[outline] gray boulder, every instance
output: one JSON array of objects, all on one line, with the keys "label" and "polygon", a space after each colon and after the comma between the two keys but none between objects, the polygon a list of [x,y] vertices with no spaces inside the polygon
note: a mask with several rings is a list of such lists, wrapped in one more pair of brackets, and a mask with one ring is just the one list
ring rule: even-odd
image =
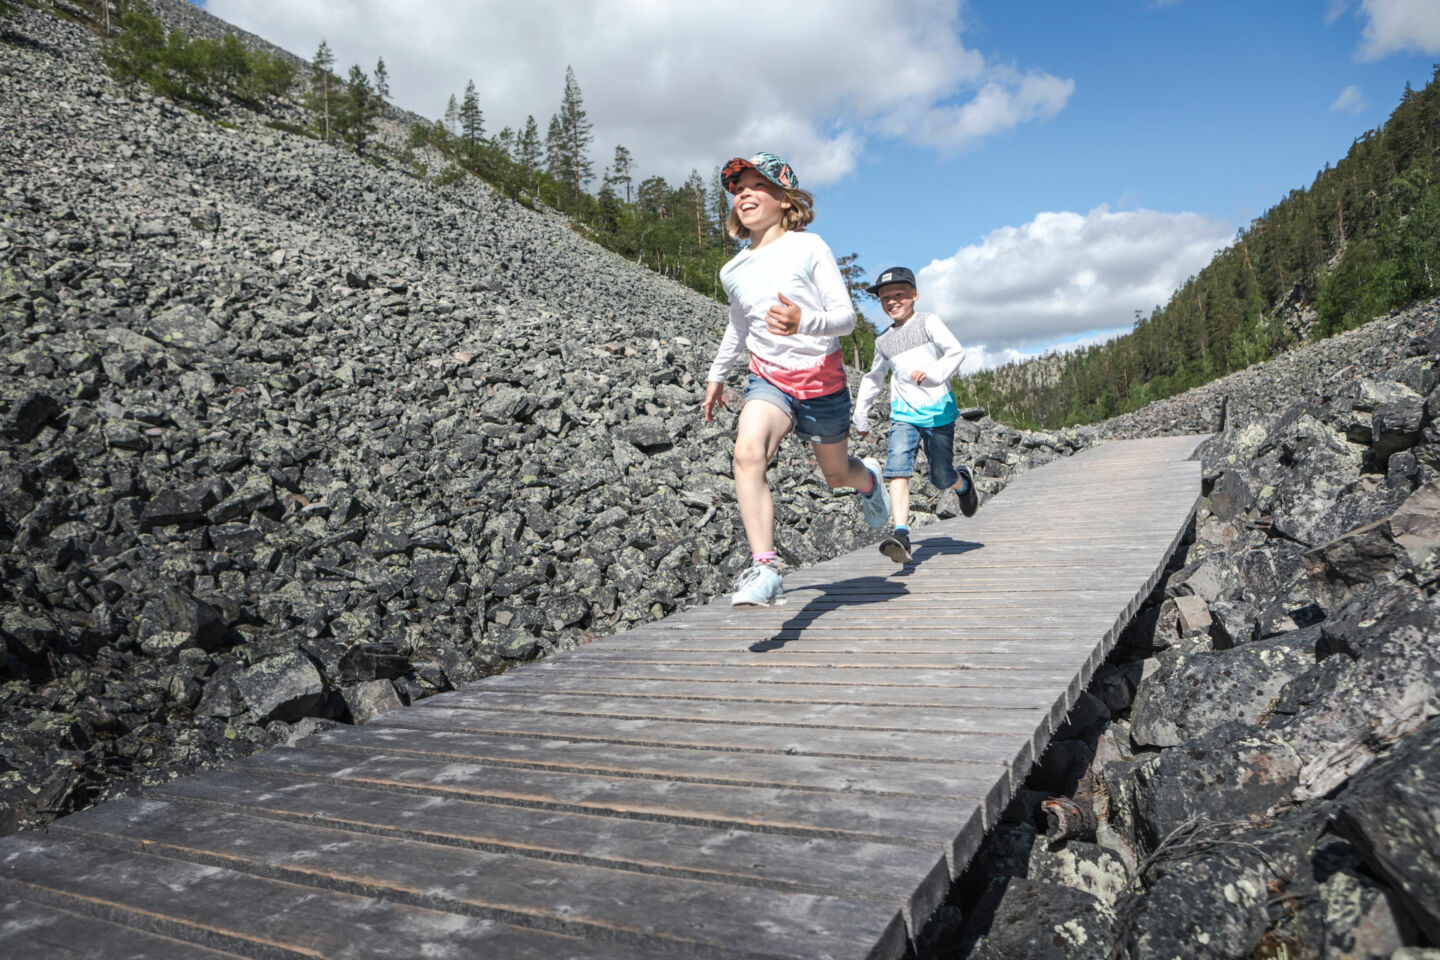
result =
[{"label": "gray boulder", "polygon": [[1374,871],[1388,881],[1413,922],[1433,942],[1440,942],[1440,803],[1440,718],[1430,720],[1368,769],[1353,778],[1338,798],[1339,812],[1335,822],[1339,830],[1348,837]]},{"label": "gray boulder", "polygon": [[308,657],[296,649],[267,658],[234,676],[235,687],[256,719],[260,721],[276,720],[295,721],[316,709],[325,699],[325,684],[320,674]]}]

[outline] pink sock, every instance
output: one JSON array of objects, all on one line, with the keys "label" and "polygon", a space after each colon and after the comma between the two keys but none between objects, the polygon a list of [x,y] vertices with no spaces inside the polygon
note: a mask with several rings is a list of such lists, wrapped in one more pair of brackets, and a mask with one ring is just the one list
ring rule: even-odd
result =
[{"label": "pink sock", "polygon": [[776,558],[776,554],[773,550],[768,552],[756,553],[752,553],[752,562],[759,564],[774,564]]}]

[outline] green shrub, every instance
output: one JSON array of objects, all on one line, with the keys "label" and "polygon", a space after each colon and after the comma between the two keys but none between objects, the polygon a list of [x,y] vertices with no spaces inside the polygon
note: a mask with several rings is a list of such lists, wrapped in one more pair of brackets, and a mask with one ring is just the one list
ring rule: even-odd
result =
[{"label": "green shrub", "polygon": [[112,75],[123,84],[144,83],[159,95],[211,105],[220,97],[250,101],[257,105],[267,97],[283,95],[293,79],[294,70],[286,61],[248,48],[232,35],[218,41],[206,38],[192,39],[178,29],[166,33],[160,20],[146,8],[136,7],[122,13],[118,22],[120,32],[106,42],[101,55]]},{"label": "green shrub", "polygon": [[448,164],[434,178],[433,183],[440,187],[449,187],[464,181],[466,174],[464,170],[454,164]]}]

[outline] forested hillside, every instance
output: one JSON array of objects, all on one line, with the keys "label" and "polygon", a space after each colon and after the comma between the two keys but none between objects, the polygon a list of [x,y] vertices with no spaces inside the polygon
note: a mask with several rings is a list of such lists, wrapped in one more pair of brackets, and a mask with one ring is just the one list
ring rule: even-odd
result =
[{"label": "forested hillside", "polygon": [[1320,171],[1311,186],[1295,190],[1239,233],[1235,241],[1147,317],[1138,316],[1131,334],[1059,358],[1049,357],[979,373],[957,382],[960,402],[986,406],[998,420],[1031,428],[1094,422],[1136,409],[1283,352],[1301,342],[1326,337],[1440,290],[1440,66],[1435,76],[1419,93],[1408,87],[1385,125],[1357,139],[1343,160]]}]

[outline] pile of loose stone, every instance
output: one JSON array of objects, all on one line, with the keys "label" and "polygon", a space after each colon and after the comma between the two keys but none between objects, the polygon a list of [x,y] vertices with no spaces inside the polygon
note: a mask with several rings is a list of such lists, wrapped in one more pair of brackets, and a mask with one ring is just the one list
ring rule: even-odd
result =
[{"label": "pile of loose stone", "polygon": [[1440,301],[1431,301],[1101,426],[1101,436],[1140,436],[1200,429],[1223,408],[1226,428],[1200,447],[1205,492],[1189,542],[1077,707],[925,937],[922,957],[1057,958],[1440,957],[1440,923],[1440,567]]},{"label": "pile of loose stone", "polygon": [[[385,149],[364,157],[268,126],[270,118],[228,108],[215,120],[109,81],[88,31],[21,5],[0,43],[0,834],[33,826],[135,783],[161,779],[442,691],[508,665],[705,602],[727,589],[748,557],[734,502],[729,450],[737,403],[707,426],[697,403],[726,317],[722,306],[581,240],[561,218],[509,203],[475,180],[440,191]],[[871,542],[851,497],[828,491],[803,444],[787,444],[773,470],[782,556],[795,567]],[[992,496],[1012,474],[1086,446],[1089,433],[1020,434],[975,413],[961,425],[962,448]],[[398,148],[407,128],[387,120],[380,141]]]}]

